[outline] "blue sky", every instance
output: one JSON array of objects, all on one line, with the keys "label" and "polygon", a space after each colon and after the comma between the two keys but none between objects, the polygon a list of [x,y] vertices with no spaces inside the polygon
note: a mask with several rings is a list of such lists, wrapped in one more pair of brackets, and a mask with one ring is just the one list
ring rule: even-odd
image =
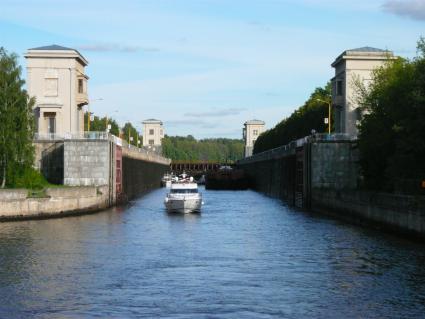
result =
[{"label": "blue sky", "polygon": [[393,50],[398,56],[413,57],[416,53],[416,42],[425,32],[425,0],[221,0],[122,0],[118,1],[96,0],[0,0],[0,46],[19,54],[21,64],[25,68],[25,60],[22,56],[28,48],[52,44],[57,44],[78,49],[90,62],[86,71],[90,77],[89,90],[91,109],[98,115],[112,116],[122,124],[128,120],[140,129],[142,119],[154,118],[163,119],[167,135],[193,135],[198,138],[213,137],[227,137],[240,138],[242,125],[247,120],[255,118],[264,120],[268,128],[272,127],[306,100],[315,87],[324,85],[332,76],[333,71],[330,65],[336,56],[346,49],[367,46]]}]

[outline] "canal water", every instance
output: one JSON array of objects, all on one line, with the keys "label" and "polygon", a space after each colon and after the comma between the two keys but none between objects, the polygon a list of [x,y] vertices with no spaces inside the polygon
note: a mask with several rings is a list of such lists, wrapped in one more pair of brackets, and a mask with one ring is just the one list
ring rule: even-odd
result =
[{"label": "canal water", "polygon": [[50,220],[0,223],[0,318],[299,318],[417,318],[425,316],[425,253],[424,246],[372,230],[368,230],[290,208],[281,202],[251,191],[203,191],[205,204],[201,215],[168,215],[163,208],[164,188],[150,193],[125,208],[110,210],[92,215]]}]

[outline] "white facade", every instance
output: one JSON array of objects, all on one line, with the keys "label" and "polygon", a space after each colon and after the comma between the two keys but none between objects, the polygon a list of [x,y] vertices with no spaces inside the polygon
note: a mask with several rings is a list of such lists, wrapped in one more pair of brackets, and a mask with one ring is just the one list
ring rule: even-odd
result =
[{"label": "white facade", "polygon": [[335,76],[332,80],[332,102],[335,113],[334,122],[336,133],[347,133],[355,137],[358,132],[357,126],[358,122],[361,118],[361,114],[357,101],[356,86],[355,82],[360,81],[367,86],[372,79],[373,70],[384,65],[389,59],[393,59],[395,55],[390,51],[382,50],[369,47],[365,47],[356,49],[344,51],[332,64],[335,69]]},{"label": "white facade", "polygon": [[162,137],[163,139],[165,133],[164,132],[163,123],[159,120],[153,119],[149,119],[142,122],[143,126],[143,145],[144,147],[153,148],[160,148],[162,143]]},{"label": "white facade", "polygon": [[255,142],[260,134],[264,132],[265,126],[265,122],[264,122],[260,120],[251,120],[244,123],[243,133],[243,137],[245,144],[244,157],[248,157],[252,155],[253,149]]},{"label": "white facade", "polygon": [[80,133],[84,131],[84,111],[83,107],[88,104],[87,85],[88,78],[85,74],[84,68],[89,62],[76,50],[55,45],[30,49],[25,55],[27,61],[27,86],[29,96],[35,97],[36,101],[34,108],[36,123],[36,130],[40,135],[69,134]]}]

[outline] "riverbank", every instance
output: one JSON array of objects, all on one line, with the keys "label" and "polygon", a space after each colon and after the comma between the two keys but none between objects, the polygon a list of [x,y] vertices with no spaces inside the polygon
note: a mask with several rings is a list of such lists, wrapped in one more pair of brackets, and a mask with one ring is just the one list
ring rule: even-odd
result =
[{"label": "riverbank", "polygon": [[108,190],[108,186],[102,186],[98,187],[92,186],[87,186],[83,187],[71,187],[47,188],[42,196],[30,197],[27,189],[8,189],[0,190],[0,222],[5,221],[9,221],[52,218],[91,213],[107,208],[111,206]]}]

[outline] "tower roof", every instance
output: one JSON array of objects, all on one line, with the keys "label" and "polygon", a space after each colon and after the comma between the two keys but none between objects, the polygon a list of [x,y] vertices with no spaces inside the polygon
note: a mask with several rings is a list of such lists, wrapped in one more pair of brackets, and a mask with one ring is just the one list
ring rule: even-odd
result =
[{"label": "tower roof", "polygon": [[147,119],[145,120],[141,123],[146,124],[158,124],[163,125],[163,122],[159,120],[155,119]]},{"label": "tower roof", "polygon": [[265,122],[260,120],[254,119],[252,120],[247,121],[243,124],[246,125],[254,125],[252,124],[259,125],[265,125]]},{"label": "tower roof", "polygon": [[43,46],[28,49],[28,51],[25,56],[26,58],[31,57],[58,57],[56,56],[63,57],[73,57],[80,61],[85,67],[89,63],[84,57],[78,50],[54,44],[51,45]]},{"label": "tower roof", "polygon": [[359,48],[351,49],[344,52],[354,52],[373,53],[371,52],[378,53],[387,53],[392,51],[390,51],[381,49],[367,46]]},{"label": "tower roof", "polygon": [[367,46],[359,48],[350,49],[343,52],[338,56],[332,64],[332,67],[334,67],[343,60],[348,59],[375,60],[390,59],[395,57],[392,51]]},{"label": "tower roof", "polygon": [[70,48],[61,46],[59,45],[54,44],[50,45],[44,46],[28,49],[31,50],[62,50],[75,51],[77,50]]}]

